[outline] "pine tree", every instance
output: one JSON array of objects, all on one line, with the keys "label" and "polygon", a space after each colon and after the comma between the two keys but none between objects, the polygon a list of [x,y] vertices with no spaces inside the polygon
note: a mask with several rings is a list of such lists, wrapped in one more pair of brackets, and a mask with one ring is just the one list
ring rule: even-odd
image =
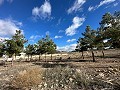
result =
[{"label": "pine tree", "polygon": [[115,12],[114,15],[109,14],[111,13],[106,13],[105,16],[104,14],[100,23],[100,25],[101,31],[104,33],[100,36],[103,36],[102,40],[103,38],[103,40],[106,39],[108,40],[109,46],[110,47],[116,48],[120,48],[120,12]]},{"label": "pine tree", "polygon": [[35,53],[35,49],[34,45],[27,44],[29,45],[27,46],[26,47],[25,52],[28,56],[28,60],[29,60],[29,56],[31,56],[31,60],[30,58],[31,61],[32,57]]},{"label": "pine tree", "polygon": [[1,40],[0,43],[0,57],[2,57],[5,52],[5,46],[3,42]]},{"label": "pine tree", "polygon": [[83,52],[88,50],[86,49],[88,48],[87,45],[87,43],[83,41],[83,38],[79,38],[77,42],[77,45],[75,50],[79,52],[82,52],[82,57],[84,60],[84,56]]},{"label": "pine tree", "polygon": [[23,51],[24,47],[24,43],[28,42],[27,41],[26,39],[25,41],[25,38],[21,32],[20,30],[16,30],[15,36],[14,34],[12,37],[12,39],[6,40],[5,39],[6,44],[5,42],[6,50],[6,51],[10,58],[11,57],[14,55],[15,55],[15,59],[16,59],[16,55],[17,55]]},{"label": "pine tree", "polygon": [[88,49],[86,50],[90,49],[92,54],[93,60],[94,63],[95,61],[95,59],[93,50],[96,46],[96,38],[95,40],[96,36],[96,31],[95,30],[91,30],[90,26],[86,26],[85,32],[83,34],[82,32],[83,38],[81,38],[78,40],[80,48],[82,51],[82,53],[84,49]]},{"label": "pine tree", "polygon": [[[38,50],[37,48],[37,53],[38,51],[39,55],[41,54],[45,54],[45,60],[46,58],[46,53],[52,54],[51,55],[56,52],[56,44],[51,40],[53,39],[50,39],[49,35],[46,35],[46,37],[39,40],[37,44]],[[52,55],[51,57],[52,60]]]}]

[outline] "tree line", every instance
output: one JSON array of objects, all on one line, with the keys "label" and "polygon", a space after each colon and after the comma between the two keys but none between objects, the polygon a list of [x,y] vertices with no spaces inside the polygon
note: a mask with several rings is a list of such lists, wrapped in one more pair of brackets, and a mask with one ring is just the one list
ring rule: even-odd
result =
[{"label": "tree line", "polygon": [[[83,53],[82,54],[83,60],[84,58],[83,51],[90,50],[92,54],[93,58],[93,62],[95,62],[94,51],[95,50],[102,50],[103,56],[104,58],[104,54],[103,50],[106,48],[120,48],[120,11],[116,12],[114,14],[106,13],[102,16],[102,19],[99,24],[100,24],[99,28],[96,29],[98,30],[94,30],[89,26],[90,25],[86,26],[85,32],[82,33],[82,37],[79,37],[78,42],[77,40],[77,45],[75,50]],[[36,44],[29,44],[24,48],[24,44],[28,42],[25,38],[21,31],[22,30],[16,30],[15,36],[14,34],[11,38],[12,39],[4,40],[4,42],[0,42],[0,58],[3,54],[7,54],[10,57],[18,55],[22,52],[24,51],[28,56],[28,59],[32,58],[33,55],[39,55],[39,61],[42,54],[47,54],[45,53],[51,54],[51,60],[52,58],[52,54],[55,53],[56,53],[56,49],[57,45],[54,42],[50,37],[51,36],[47,35],[43,38],[39,40]]]}]

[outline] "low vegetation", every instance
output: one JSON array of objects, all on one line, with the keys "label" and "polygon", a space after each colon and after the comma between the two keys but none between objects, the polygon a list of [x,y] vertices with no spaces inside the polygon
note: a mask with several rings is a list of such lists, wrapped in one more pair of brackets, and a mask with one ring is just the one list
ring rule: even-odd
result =
[{"label": "low vegetation", "polygon": [[33,87],[35,87],[41,83],[42,81],[42,72],[43,74],[42,70],[35,68],[31,68],[27,69],[23,71],[20,72],[14,76],[14,79],[13,77],[10,84],[12,88],[21,89],[29,89]]}]

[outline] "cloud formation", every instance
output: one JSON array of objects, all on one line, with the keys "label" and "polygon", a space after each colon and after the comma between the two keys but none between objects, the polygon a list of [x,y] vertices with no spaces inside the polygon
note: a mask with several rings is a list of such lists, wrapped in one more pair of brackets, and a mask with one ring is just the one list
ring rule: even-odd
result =
[{"label": "cloud formation", "polygon": [[[2,39],[7,38],[8,38],[15,34],[16,30],[20,30],[21,25],[22,27],[22,22],[19,22],[15,20],[9,19],[0,19],[0,38],[4,38]],[[22,31],[22,33],[23,33],[23,32]]]},{"label": "cloud formation", "polygon": [[[0,0],[0,5],[2,5],[3,4],[5,0]],[[12,0],[6,0],[7,2],[12,3],[14,1]]]},{"label": "cloud formation", "polygon": [[73,5],[72,7],[71,7],[67,10],[68,14],[73,13],[71,12],[76,12],[82,10],[82,5],[87,1],[85,0],[76,0]]},{"label": "cloud formation", "polygon": [[98,8],[106,4],[109,4],[115,2],[117,0],[104,0],[100,2],[99,5],[94,6],[96,7],[90,6],[88,9],[88,11],[96,10]]},{"label": "cloud formation", "polygon": [[99,5],[96,7],[98,8],[103,5],[108,4],[116,1],[114,0],[103,0],[105,1],[101,1]]},{"label": "cloud formation", "polygon": [[44,4],[39,7],[34,7],[32,10],[32,15],[36,18],[38,19],[39,18],[43,19],[48,18],[51,16],[51,5],[49,1],[45,0]]},{"label": "cloud formation", "polygon": [[90,11],[94,10],[94,7],[92,6],[91,5],[88,9],[88,11]]},{"label": "cloud formation", "polygon": [[36,40],[38,38],[43,37],[39,35],[33,35],[31,36],[30,36],[29,40],[33,42],[35,41],[33,40]]},{"label": "cloud formation", "polygon": [[2,5],[4,1],[5,0],[0,0],[0,5]]},{"label": "cloud formation", "polygon": [[76,29],[80,27],[83,23],[85,20],[85,18],[80,18],[76,16],[77,17],[74,17],[72,22],[74,23],[65,30],[65,34],[68,36],[72,36],[75,35],[77,30]]},{"label": "cloud formation", "polygon": [[62,36],[55,36],[54,38],[56,39],[64,37]]},{"label": "cloud formation", "polygon": [[115,2],[113,6],[117,6],[119,3],[117,1],[116,4]]},{"label": "cloud formation", "polygon": [[60,47],[58,45],[57,50],[60,51],[65,51],[69,52],[70,51],[74,51],[77,45],[78,44],[72,44],[68,45]]},{"label": "cloud formation", "polygon": [[66,41],[68,42],[68,43],[76,41],[76,39],[70,39]]}]

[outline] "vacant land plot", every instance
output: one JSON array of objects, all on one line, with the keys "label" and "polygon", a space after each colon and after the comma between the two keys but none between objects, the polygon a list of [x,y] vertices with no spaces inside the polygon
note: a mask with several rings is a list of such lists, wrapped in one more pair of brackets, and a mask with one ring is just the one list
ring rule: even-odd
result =
[{"label": "vacant land plot", "polygon": [[[120,50],[105,50],[105,56],[103,59],[102,54],[100,51],[95,51],[95,56],[96,62],[92,62],[92,58],[90,54],[90,52],[84,53],[85,54],[85,58],[83,60],[81,57],[81,53],[68,53],[68,56],[71,57],[67,59],[58,60],[60,59],[54,60],[50,60],[50,58],[49,58],[45,60],[39,60],[41,61],[36,60],[29,62],[28,61],[14,62],[14,64],[15,65],[11,66],[11,62],[6,62],[6,65],[0,65],[0,90],[26,90],[30,89],[35,90],[86,90],[120,90]],[[77,58],[73,58],[76,54]]]}]

